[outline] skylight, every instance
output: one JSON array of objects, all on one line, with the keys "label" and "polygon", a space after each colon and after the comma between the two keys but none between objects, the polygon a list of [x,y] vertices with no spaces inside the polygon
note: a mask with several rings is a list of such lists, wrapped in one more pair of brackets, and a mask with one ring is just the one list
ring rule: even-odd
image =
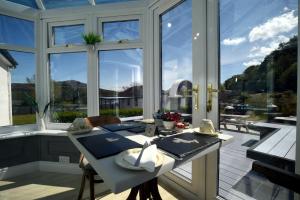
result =
[{"label": "skylight", "polygon": [[34,0],[5,0],[11,2],[25,6],[35,9],[38,9],[42,7],[46,9],[52,9],[68,7],[73,7],[82,6],[93,5],[93,3],[91,2],[95,1],[96,6],[98,4],[117,3],[133,1],[137,1],[139,0],[39,0],[41,5],[37,5],[36,1]]}]

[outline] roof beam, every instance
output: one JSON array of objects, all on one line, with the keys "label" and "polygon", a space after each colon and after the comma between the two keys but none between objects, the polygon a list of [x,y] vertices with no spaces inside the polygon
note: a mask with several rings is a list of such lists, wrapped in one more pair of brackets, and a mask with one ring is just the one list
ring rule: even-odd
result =
[{"label": "roof beam", "polygon": [[88,0],[91,5],[93,6],[97,5],[96,4],[95,0]]},{"label": "roof beam", "polygon": [[45,7],[42,0],[35,0],[36,3],[38,8],[41,10],[45,10]]}]

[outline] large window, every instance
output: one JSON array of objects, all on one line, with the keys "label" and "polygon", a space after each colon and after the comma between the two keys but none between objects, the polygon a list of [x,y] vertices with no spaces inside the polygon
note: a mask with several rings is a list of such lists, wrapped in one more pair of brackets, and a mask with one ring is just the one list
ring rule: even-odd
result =
[{"label": "large window", "polygon": [[[244,115],[249,115],[248,121],[259,121],[270,122],[275,121],[280,117],[285,117],[296,116],[297,64],[297,32],[298,18],[297,1],[288,1],[290,2],[278,1],[274,1],[267,5],[267,1],[257,1],[253,2],[249,5],[242,1],[221,1],[221,35],[221,86],[222,90],[220,102],[221,113]],[[243,16],[247,13],[247,17]]]},{"label": "large window", "polygon": [[[169,111],[182,113],[186,122],[192,123],[192,81],[193,77],[192,66],[192,0],[186,0],[167,11],[160,16],[161,44],[161,109],[166,112]],[[190,182],[192,178],[192,163],[190,162],[182,166],[173,170],[173,172],[181,177],[186,181]]]},{"label": "large window", "polygon": [[87,114],[87,57],[86,53],[82,52],[78,52],[74,53],[65,53],[49,54],[50,67],[51,87],[50,93],[51,105],[51,121],[53,122],[62,123],[71,122],[77,117],[85,117]]},{"label": "large window", "polygon": [[139,24],[139,20],[129,20],[125,21],[121,21],[107,22],[102,23],[103,37],[105,42],[106,41],[110,41],[108,42],[117,41],[122,41],[126,40],[130,41],[134,40],[138,40],[140,36],[139,29],[140,31]]},{"label": "large window", "polygon": [[4,44],[11,45],[21,46],[33,48],[35,47],[34,36],[34,23],[31,21],[26,20],[12,17],[4,15],[0,15],[0,44]]},{"label": "large window", "polygon": [[160,20],[161,26],[161,90],[161,108],[166,111],[173,111],[191,114],[192,112],[192,40],[192,0],[187,0],[162,15]]},{"label": "large window", "polygon": [[143,116],[143,51],[140,49],[127,49],[125,50],[119,50],[99,51],[99,73],[100,83],[99,87],[100,105],[99,104],[100,111],[100,115],[114,115],[120,117],[124,117]]},{"label": "large window", "polygon": [[34,22],[27,20],[4,15],[0,15],[0,126],[14,125],[33,124],[36,122],[36,117],[34,105],[35,97],[35,75],[36,69],[34,49],[35,47],[35,39]]},{"label": "large window", "polygon": [[232,144],[222,147],[220,153],[220,163],[219,194],[227,199],[239,198],[270,199],[294,199],[291,191],[272,183],[251,170],[253,159],[287,170],[293,171],[294,165],[288,162],[295,162],[296,125],[296,118],[297,80],[298,18],[298,1],[255,0],[251,1],[237,0],[220,0],[220,7],[220,84],[221,93],[219,97],[220,109],[220,127],[224,133],[234,136],[235,140]]},{"label": "large window", "polygon": [[0,52],[0,74],[1,90],[0,105],[1,111],[0,116],[0,125],[11,125],[34,124],[36,120],[35,110],[32,103],[35,98],[35,57],[33,53],[18,52],[14,51],[9,51],[1,49]]}]

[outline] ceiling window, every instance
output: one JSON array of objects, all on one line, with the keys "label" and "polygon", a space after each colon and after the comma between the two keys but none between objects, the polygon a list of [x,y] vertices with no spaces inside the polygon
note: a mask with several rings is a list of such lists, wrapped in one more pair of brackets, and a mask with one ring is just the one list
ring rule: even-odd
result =
[{"label": "ceiling window", "polygon": [[34,48],[35,44],[34,23],[31,21],[17,18],[4,15],[0,15],[0,33],[1,31],[0,38],[0,44],[12,45],[17,46],[21,46],[25,47]]},{"label": "ceiling window", "polygon": [[57,8],[72,7],[88,5],[90,5],[89,1],[87,0],[43,0],[44,6],[45,4],[46,9],[53,9]]}]

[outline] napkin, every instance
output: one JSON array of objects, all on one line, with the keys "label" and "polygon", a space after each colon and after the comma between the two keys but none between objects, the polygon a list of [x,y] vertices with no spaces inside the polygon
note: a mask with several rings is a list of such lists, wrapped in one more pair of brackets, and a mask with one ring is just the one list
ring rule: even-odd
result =
[{"label": "napkin", "polygon": [[136,163],[140,156],[140,160],[137,166],[138,167],[140,167],[148,171],[149,172],[154,172],[155,168],[156,157],[157,153],[157,146],[154,144],[147,147],[143,150],[140,152],[136,153],[132,153],[125,156],[124,157],[123,159],[132,165],[135,166]]}]

